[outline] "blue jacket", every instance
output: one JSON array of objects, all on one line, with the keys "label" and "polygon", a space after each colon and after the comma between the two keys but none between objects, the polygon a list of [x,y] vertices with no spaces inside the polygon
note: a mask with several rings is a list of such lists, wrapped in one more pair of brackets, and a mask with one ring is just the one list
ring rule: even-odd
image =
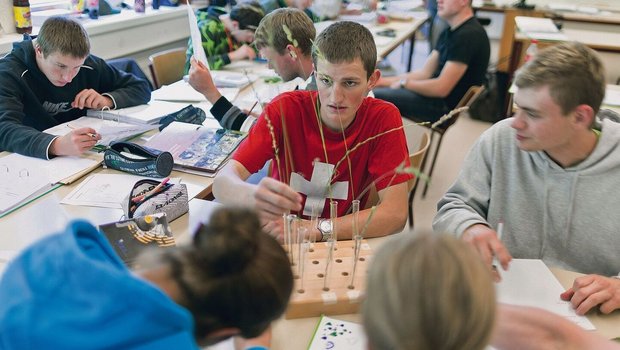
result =
[{"label": "blue jacket", "polygon": [[125,267],[103,235],[93,226],[83,221],[76,221],[69,224],[64,232],[44,238],[28,248],[9,265],[0,281],[0,349],[198,349],[193,336],[193,319],[189,312],[178,305],[160,290],[149,283],[136,277]]}]

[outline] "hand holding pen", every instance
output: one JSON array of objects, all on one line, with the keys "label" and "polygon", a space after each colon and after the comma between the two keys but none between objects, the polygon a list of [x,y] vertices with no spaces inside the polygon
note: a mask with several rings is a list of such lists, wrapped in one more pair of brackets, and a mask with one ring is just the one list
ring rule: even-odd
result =
[{"label": "hand holding pen", "polygon": [[77,156],[89,150],[97,144],[101,137],[94,129],[88,127],[76,128],[68,124],[68,126],[72,131],[62,136],[55,138],[50,146],[49,151],[51,155],[60,156]]},{"label": "hand holding pen", "polygon": [[[495,264],[500,265],[503,270],[507,270],[512,257],[509,252],[503,244],[497,232],[488,226],[483,224],[476,224],[471,226],[464,231],[462,236],[463,240],[472,244],[488,266],[492,267],[493,265],[494,257],[496,260]],[[498,227],[498,231],[504,231],[503,224]]]}]

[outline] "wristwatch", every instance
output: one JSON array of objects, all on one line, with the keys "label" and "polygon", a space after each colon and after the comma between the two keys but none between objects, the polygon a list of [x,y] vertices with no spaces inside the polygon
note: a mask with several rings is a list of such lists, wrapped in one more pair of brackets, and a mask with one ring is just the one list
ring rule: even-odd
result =
[{"label": "wristwatch", "polygon": [[332,238],[333,236],[333,228],[332,221],[329,219],[320,219],[317,224],[317,228],[321,234],[321,238],[320,240],[321,242],[325,242]]},{"label": "wristwatch", "polygon": [[401,89],[406,89],[407,80],[408,79],[404,78],[399,81],[399,85]]}]

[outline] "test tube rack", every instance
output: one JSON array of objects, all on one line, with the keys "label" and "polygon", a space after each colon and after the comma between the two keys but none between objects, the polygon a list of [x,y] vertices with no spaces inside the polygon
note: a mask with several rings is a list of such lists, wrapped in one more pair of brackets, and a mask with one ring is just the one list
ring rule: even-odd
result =
[{"label": "test tube rack", "polygon": [[[354,313],[358,312],[365,288],[366,272],[372,257],[372,250],[364,239],[361,244],[358,264],[353,286],[355,288],[350,289],[351,281],[351,275],[353,270],[354,246],[355,242],[351,240],[336,242],[336,248],[333,253],[333,258],[329,275],[329,290],[324,290],[324,277],[328,252],[328,243],[321,242],[313,243],[310,250],[306,253],[304,277],[304,289],[301,293],[300,279],[298,275],[298,266],[292,266],[295,277],[295,286],[285,316],[288,319],[311,317],[324,315],[333,315]],[[298,249],[297,245],[293,245],[292,249]]]}]

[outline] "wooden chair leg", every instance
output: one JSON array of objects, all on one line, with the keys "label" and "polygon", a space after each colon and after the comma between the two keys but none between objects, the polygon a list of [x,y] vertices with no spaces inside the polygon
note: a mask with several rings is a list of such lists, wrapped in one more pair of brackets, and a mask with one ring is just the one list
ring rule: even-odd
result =
[{"label": "wooden chair leg", "polygon": [[[428,176],[430,178],[432,178],[432,176],[437,157],[439,153],[444,133],[440,133],[438,143],[433,155],[433,157],[429,171]],[[427,192],[428,186],[428,181],[425,185],[424,190],[421,198],[425,198]]]},{"label": "wooden chair leg", "polygon": [[415,196],[416,191],[419,181],[416,181],[415,184],[411,190],[409,194],[408,208],[409,220],[409,227],[412,232],[414,228],[414,221],[413,204]]}]

